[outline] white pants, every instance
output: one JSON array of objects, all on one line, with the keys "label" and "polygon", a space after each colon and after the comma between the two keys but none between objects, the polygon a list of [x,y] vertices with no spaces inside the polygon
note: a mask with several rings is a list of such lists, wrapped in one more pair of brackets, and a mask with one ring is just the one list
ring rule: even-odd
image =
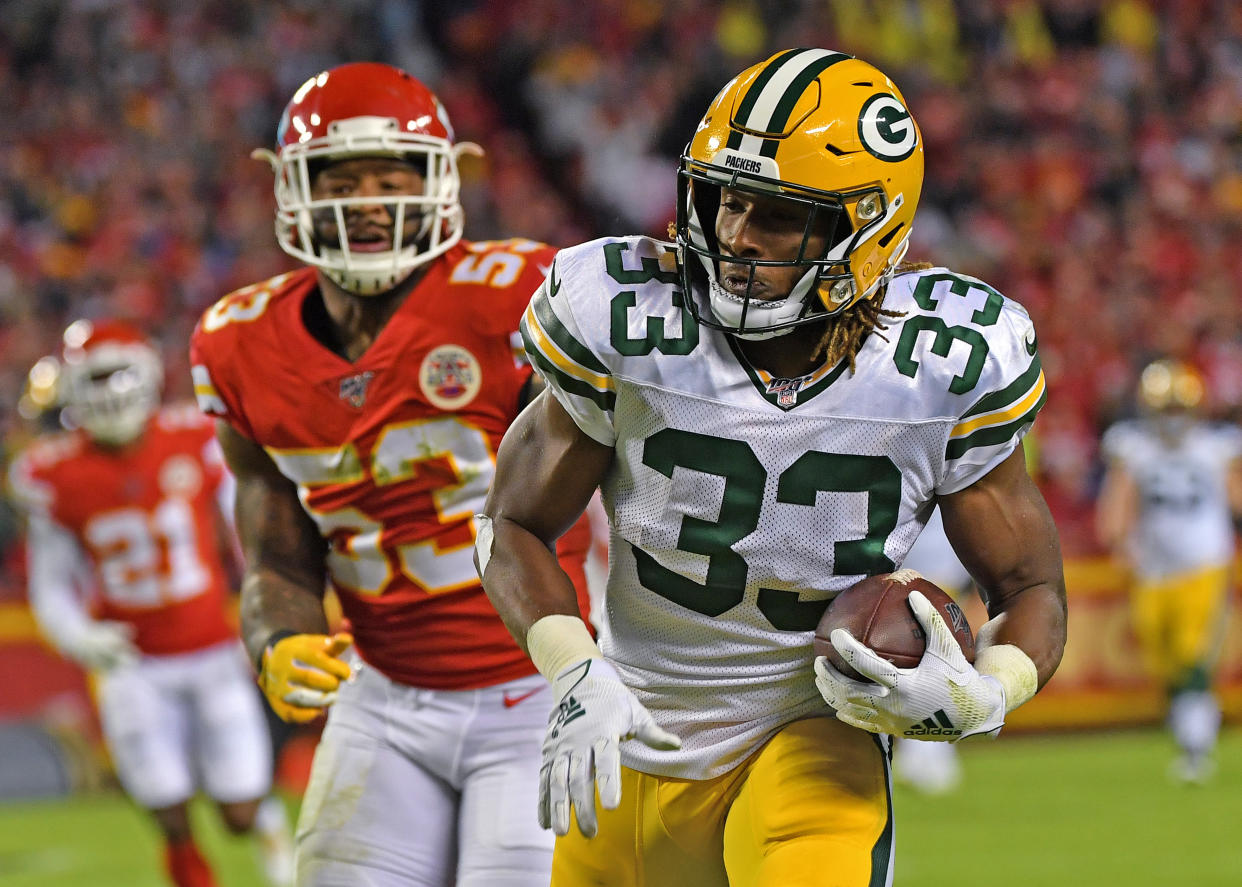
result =
[{"label": "white pants", "polygon": [[260,799],[270,791],[272,764],[270,737],[261,702],[241,646],[234,640],[199,651],[170,656],[145,656],[134,665],[113,669],[99,679],[99,708],[106,741],[122,786],[137,803],[149,809],[159,809],[187,801],[200,786],[216,801],[231,803]]},{"label": "white pants", "polygon": [[298,884],[307,887],[535,887],[549,884],[553,835],[537,826],[537,800],[541,745],[552,704],[551,689],[539,674],[476,691],[432,691],[400,685],[364,663],[339,693],[318,746],[297,829]]}]

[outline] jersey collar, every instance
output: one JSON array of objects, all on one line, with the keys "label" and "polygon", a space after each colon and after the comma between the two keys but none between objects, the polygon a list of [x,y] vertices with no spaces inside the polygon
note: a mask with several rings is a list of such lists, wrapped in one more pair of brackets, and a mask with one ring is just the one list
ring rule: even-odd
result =
[{"label": "jersey collar", "polygon": [[725,334],[726,341],[758,392],[767,401],[783,411],[788,411],[813,398],[833,384],[849,365],[849,360],[843,359],[834,366],[822,365],[810,373],[790,379],[777,377],[766,371],[752,366],[733,337]]}]

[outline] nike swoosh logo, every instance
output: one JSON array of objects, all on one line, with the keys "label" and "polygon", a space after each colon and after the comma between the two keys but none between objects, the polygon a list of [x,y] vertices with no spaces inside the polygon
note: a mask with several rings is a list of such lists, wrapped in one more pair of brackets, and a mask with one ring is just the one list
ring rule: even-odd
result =
[{"label": "nike swoosh logo", "polygon": [[511,708],[519,704],[539,692],[543,687],[537,687],[527,692],[516,695],[512,695],[506,690],[503,695],[503,704],[505,708]]},{"label": "nike swoosh logo", "polygon": [[1026,350],[1030,356],[1034,356],[1036,352],[1036,337],[1034,332],[1032,329],[1028,334],[1024,342]]},{"label": "nike swoosh logo", "polygon": [[559,292],[561,285],[555,278],[555,263],[554,261],[549,271],[547,282],[548,284],[548,294],[549,298],[554,298]]}]

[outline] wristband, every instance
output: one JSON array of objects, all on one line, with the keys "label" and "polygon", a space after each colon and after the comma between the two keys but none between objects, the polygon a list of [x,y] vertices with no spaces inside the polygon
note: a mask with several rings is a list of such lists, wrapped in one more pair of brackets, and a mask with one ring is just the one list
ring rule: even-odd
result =
[{"label": "wristband", "polygon": [[561,614],[552,614],[541,618],[531,625],[526,634],[526,645],[528,653],[538,670],[549,682],[553,682],[559,673],[570,665],[591,658],[603,658],[603,654],[594,641],[586,625],[580,617]]},{"label": "wristband", "polygon": [[288,637],[303,633],[294,630],[284,629],[278,629],[270,634],[260,651],[257,658],[256,665],[256,673],[261,674],[263,670],[263,660],[266,652],[282,640]]},{"label": "wristband", "polygon": [[1005,692],[1005,710],[1007,714],[1031,699],[1038,689],[1038,672],[1034,663],[1024,651],[1012,644],[1004,644],[985,648],[978,652],[974,666],[978,673],[996,678]]}]

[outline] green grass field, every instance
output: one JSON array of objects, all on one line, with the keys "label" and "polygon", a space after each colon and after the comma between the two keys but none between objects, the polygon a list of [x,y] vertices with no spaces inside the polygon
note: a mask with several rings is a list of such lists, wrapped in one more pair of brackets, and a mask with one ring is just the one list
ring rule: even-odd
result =
[{"label": "green grass field", "polygon": [[[1154,730],[1044,737],[1014,737],[963,747],[965,782],[955,794],[931,800],[900,789],[896,801],[898,833],[897,887],[1067,887],[1081,885],[1109,887],[1214,887],[1242,883],[1242,731],[1235,727],[1224,734],[1216,778],[1209,786],[1190,788],[1171,785],[1164,774],[1172,752],[1166,736]],[[0,805],[0,885],[19,887],[163,887],[157,838],[143,814],[118,795],[104,795],[73,800]],[[205,804],[194,810],[204,845],[223,886],[261,887],[249,843],[224,834]]]}]

